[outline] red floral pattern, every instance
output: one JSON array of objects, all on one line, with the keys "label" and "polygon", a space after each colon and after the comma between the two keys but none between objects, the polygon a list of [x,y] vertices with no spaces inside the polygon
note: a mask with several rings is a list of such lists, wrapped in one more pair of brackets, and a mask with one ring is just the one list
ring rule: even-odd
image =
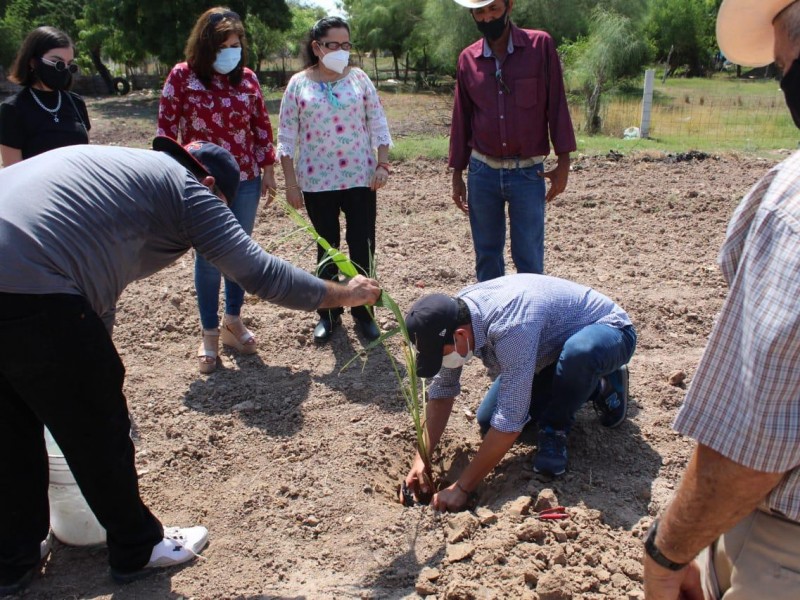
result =
[{"label": "red floral pattern", "polygon": [[245,67],[241,83],[236,87],[232,86],[227,75],[214,74],[210,88],[206,88],[184,61],[174,66],[166,80],[159,105],[157,134],[168,136],[184,144],[198,140],[212,141],[231,152],[238,162],[241,172],[241,180],[253,179],[259,175],[262,168],[275,162],[272,128],[257,77],[252,70]]}]

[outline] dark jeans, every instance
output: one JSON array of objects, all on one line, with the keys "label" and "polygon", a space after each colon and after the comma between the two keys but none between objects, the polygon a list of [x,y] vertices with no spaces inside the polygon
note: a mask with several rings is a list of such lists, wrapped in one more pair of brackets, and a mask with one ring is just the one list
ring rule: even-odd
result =
[{"label": "dark jeans", "polygon": [[[317,233],[333,247],[339,249],[341,240],[339,215],[341,211],[345,215],[346,239],[350,259],[363,274],[368,274],[371,260],[375,247],[376,201],[376,192],[364,187],[341,190],[318,192],[304,192],[306,210]],[[320,278],[331,280],[337,278],[338,270],[333,261],[327,261],[318,274]],[[350,309],[354,318],[365,320],[371,318],[367,307],[361,306]],[[336,315],[342,314],[343,308],[318,311],[321,316]],[[317,264],[325,258],[325,252],[318,244],[317,249]]]},{"label": "dark jeans", "polygon": [[147,564],[154,545],[163,539],[163,528],[140,499],[126,401],[122,391],[124,368],[105,326],[82,297],[73,295],[29,295],[0,293],[0,466],[0,584],[12,583],[40,561],[40,543],[47,536],[49,525],[48,484],[49,473],[43,426],[47,426],[61,449],[81,491],[107,533],[110,566],[117,571],[134,571]]},{"label": "dark jeans", "polygon": [[[535,375],[532,390],[532,399],[529,411],[532,422],[537,422],[540,427],[548,426],[554,429],[569,431],[574,421],[576,413],[598,388],[600,378],[610,374],[629,362],[635,350],[637,337],[634,327],[630,325],[620,329],[601,324],[594,324],[581,329],[566,341],[558,360]],[[483,430],[488,428],[497,403],[500,381],[499,376],[487,392],[478,410],[476,419]]]}]

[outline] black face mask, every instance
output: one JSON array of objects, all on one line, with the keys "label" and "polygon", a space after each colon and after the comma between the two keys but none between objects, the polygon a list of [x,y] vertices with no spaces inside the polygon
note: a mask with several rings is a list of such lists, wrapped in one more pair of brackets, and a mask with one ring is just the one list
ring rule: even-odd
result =
[{"label": "black face mask", "polygon": [[780,86],[784,93],[786,102],[796,126],[800,129],[800,57],[793,62],[791,67],[781,79]]},{"label": "black face mask", "polygon": [[490,41],[494,41],[501,37],[507,25],[507,11],[504,11],[502,16],[493,20],[484,22],[480,21],[476,21],[477,28],[478,28],[482,35]]},{"label": "black face mask", "polygon": [[39,79],[44,85],[53,90],[65,90],[69,88],[72,81],[72,73],[68,70],[58,71],[55,67],[44,64],[41,60],[38,60],[35,69],[36,74]]}]

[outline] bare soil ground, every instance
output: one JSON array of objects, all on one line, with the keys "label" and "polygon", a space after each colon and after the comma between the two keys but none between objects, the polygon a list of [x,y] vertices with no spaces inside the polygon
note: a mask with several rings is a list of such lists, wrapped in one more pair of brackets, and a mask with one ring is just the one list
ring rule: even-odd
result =
[{"label": "bare soil ground", "polygon": [[[126,586],[115,586],[107,574],[106,550],[57,546],[42,574],[25,593],[24,598],[161,598],[310,599],[371,598],[490,599],[642,598],[641,534],[670,497],[692,445],[671,429],[672,418],[683,399],[726,291],[715,263],[729,217],[743,194],[776,160],[731,155],[684,161],[653,155],[576,157],[567,191],[547,207],[546,272],[595,287],[616,300],[631,314],[641,339],[630,367],[632,403],[628,422],[613,432],[602,428],[589,407],[582,410],[570,442],[570,471],[559,480],[546,480],[532,473],[533,437],[528,432],[479,489],[475,512],[441,515],[428,508],[404,508],[396,502],[396,486],[409,468],[414,449],[412,427],[387,357],[379,351],[342,373],[342,366],[364,347],[347,315],[329,344],[319,347],[310,340],[317,315],[294,312],[248,297],[243,316],[260,341],[258,355],[245,357],[225,351],[219,371],[209,376],[198,375],[194,356],[200,338],[190,253],[161,273],[130,286],[121,299],[114,339],[127,367],[126,393],[135,423],[142,496],[166,525],[206,524],[211,533],[204,559]],[[444,161],[419,160],[396,165],[389,186],[379,196],[377,257],[380,282],[404,308],[426,292],[454,292],[474,281],[474,264],[468,222],[450,201],[449,175]],[[90,100],[93,142],[146,147],[154,132],[155,95],[134,95],[119,99]],[[464,387],[436,458],[453,478],[481,443],[472,415],[490,382],[478,360],[465,369]],[[279,206],[261,207],[254,238],[305,269],[313,270],[313,251],[303,239],[282,240],[292,228]],[[539,522],[533,513],[539,497],[566,505],[570,520]],[[686,375],[685,384],[671,385],[668,379],[678,370]],[[394,324],[385,310],[377,316],[384,329]],[[387,107],[412,118],[388,96]],[[395,121],[395,136],[406,131]]]}]

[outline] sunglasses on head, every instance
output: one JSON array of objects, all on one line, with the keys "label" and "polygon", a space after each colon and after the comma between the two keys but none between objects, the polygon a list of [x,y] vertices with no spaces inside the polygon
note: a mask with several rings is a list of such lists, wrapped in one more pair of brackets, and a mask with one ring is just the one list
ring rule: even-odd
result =
[{"label": "sunglasses on head", "polygon": [[56,69],[56,71],[62,72],[66,70],[73,74],[77,73],[79,69],[78,65],[74,63],[68,64],[61,60],[53,61],[47,59],[43,57],[40,57],[41,62]]},{"label": "sunglasses on head", "polygon": [[232,11],[226,11],[219,13],[212,13],[209,17],[209,23],[214,26],[226,19],[231,20],[236,20],[241,21],[240,16],[236,12]]}]

